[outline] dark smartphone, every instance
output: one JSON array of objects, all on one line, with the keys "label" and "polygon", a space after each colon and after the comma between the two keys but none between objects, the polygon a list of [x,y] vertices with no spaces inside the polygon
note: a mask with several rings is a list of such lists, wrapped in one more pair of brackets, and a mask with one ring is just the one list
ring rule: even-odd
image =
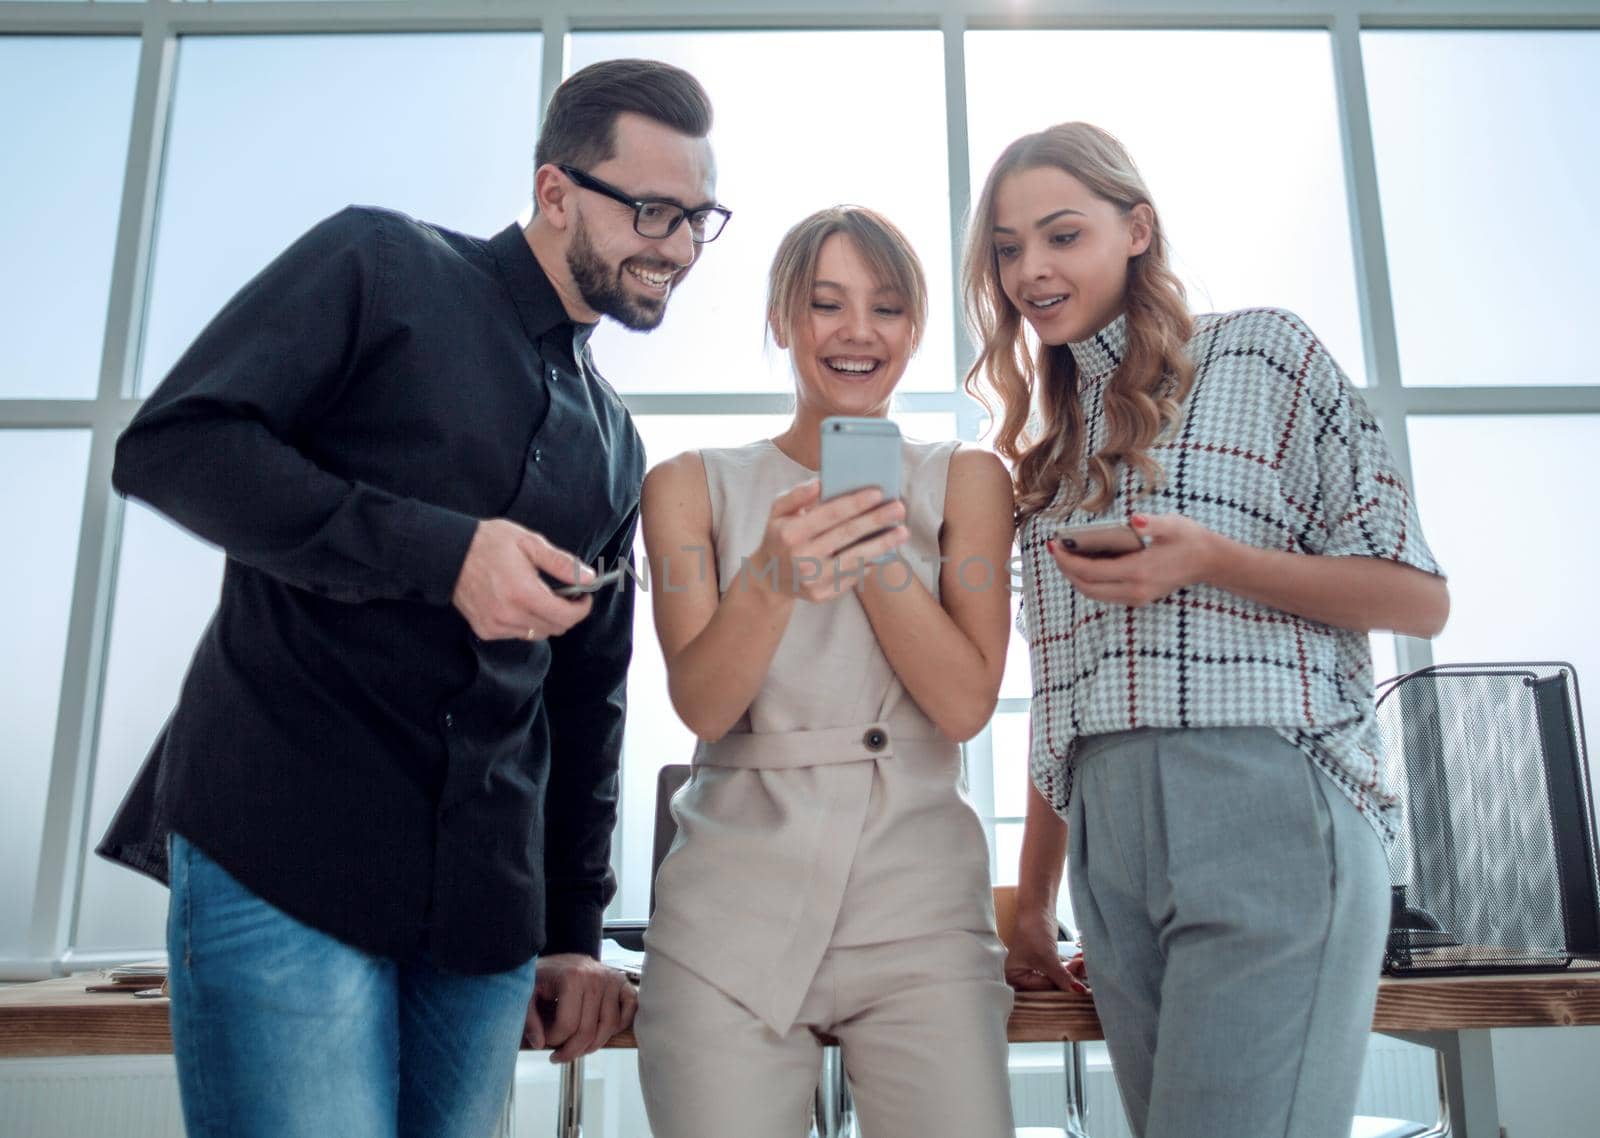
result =
[{"label": "dark smartphone", "polygon": [[1120,556],[1144,549],[1147,540],[1135,530],[1131,524],[1123,522],[1105,522],[1057,528],[1053,536],[1068,551],[1080,556],[1103,558]]}]

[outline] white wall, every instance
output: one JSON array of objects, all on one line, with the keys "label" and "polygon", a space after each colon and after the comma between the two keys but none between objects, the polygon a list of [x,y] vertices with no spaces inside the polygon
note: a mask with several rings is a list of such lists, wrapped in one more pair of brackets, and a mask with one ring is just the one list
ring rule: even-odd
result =
[{"label": "white wall", "polygon": [[1490,1033],[1503,1138],[1585,1138],[1600,1133],[1600,1026],[1551,1029],[1534,1028],[1497,1030]]}]

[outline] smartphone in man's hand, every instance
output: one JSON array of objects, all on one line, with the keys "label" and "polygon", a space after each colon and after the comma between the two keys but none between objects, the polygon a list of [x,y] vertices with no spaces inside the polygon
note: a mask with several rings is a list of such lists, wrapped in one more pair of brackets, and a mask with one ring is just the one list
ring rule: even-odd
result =
[{"label": "smartphone in man's hand", "polygon": [[576,599],[585,595],[593,594],[621,580],[626,572],[625,566],[619,565],[612,569],[577,583],[560,583],[553,581],[546,581],[554,594],[565,599]]}]

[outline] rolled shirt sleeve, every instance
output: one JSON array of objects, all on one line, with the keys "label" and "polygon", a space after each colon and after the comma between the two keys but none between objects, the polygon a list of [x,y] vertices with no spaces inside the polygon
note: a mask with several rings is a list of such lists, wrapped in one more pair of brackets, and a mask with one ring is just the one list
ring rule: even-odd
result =
[{"label": "rolled shirt sleeve", "polygon": [[1359,393],[1322,344],[1296,316],[1281,313],[1299,340],[1299,363],[1304,369],[1304,383],[1280,388],[1294,397],[1283,413],[1288,424],[1278,473],[1286,500],[1301,514],[1300,540],[1305,552],[1327,556],[1361,556],[1396,561],[1439,576],[1443,573],[1426,542],[1414,498],[1399,471],[1379,425]]}]

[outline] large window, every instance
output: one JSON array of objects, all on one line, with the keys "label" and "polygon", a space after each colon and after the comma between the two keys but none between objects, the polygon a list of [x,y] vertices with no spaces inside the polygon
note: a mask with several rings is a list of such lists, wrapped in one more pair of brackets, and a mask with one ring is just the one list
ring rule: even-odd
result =
[{"label": "large window", "polygon": [[[604,16],[567,0],[503,0],[447,12],[444,5],[0,4],[0,246],[0,526],[26,537],[0,570],[0,607],[19,647],[4,659],[8,789],[0,799],[0,855],[21,870],[0,882],[0,955],[34,968],[144,954],[160,945],[165,892],[89,855],[170,707],[217,590],[220,554],[111,494],[110,445],[128,416],[227,297],[307,226],[352,202],[395,208],[445,226],[486,235],[528,212],[538,107],[563,75],[600,58],[646,54],[690,67],[715,100],[719,195],[736,216],[694,271],[661,331],[647,337],[608,327],[595,338],[596,358],[634,408],[652,458],[768,436],[785,422],[792,379],[762,324],[767,261],[787,226],[836,201],[876,206],[903,227],[926,262],[932,293],[929,335],[904,384],[896,416],[912,435],[978,439],[981,417],[958,387],[972,348],[957,320],[954,256],[966,202],[1007,141],[1056,121],[1103,124],[1129,145],[1154,193],[1196,310],[1275,304],[1301,313],[1365,391],[1417,491],[1428,535],[1454,580],[1454,622],[1430,650],[1435,658],[1565,656],[1600,691],[1600,620],[1578,568],[1595,560],[1582,503],[1600,411],[1600,379],[1580,338],[1600,294],[1585,267],[1600,255],[1587,204],[1599,196],[1600,14],[1571,30],[1455,29],[1435,5],[1428,30],[1404,30],[1405,0],[1180,5],[1169,27],[1110,3],[1074,7],[1056,27],[1024,6],[873,1],[815,16],[751,2],[606,4]],[[693,750],[669,706],[646,595],[641,598],[616,859],[621,886],[613,915],[642,916],[648,903],[655,771]],[[997,716],[965,750],[970,793],[989,829],[996,881],[1013,880],[1025,798],[1029,674],[1026,644],[1014,636]],[[1429,646],[1376,637],[1380,674],[1428,660]],[[1529,7],[1484,0],[1474,17],[1506,25]]]}]

